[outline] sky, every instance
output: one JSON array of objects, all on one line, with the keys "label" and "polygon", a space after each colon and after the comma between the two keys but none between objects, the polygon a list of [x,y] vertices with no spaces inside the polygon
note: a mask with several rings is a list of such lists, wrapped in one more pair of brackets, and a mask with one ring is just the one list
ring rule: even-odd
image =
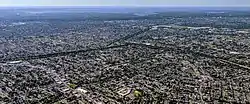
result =
[{"label": "sky", "polygon": [[0,0],[0,6],[245,6],[250,7],[250,0]]}]

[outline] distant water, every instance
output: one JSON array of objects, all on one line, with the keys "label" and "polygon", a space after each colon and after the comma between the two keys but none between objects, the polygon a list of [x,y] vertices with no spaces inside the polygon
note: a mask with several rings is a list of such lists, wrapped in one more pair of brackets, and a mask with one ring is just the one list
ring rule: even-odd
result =
[{"label": "distant water", "polygon": [[63,6],[56,7],[50,6],[52,7],[8,7],[0,7],[0,11],[2,10],[6,11],[10,10],[13,11],[31,13],[46,13],[61,12],[82,13],[89,12],[108,13],[154,13],[159,12],[178,11],[203,11],[208,12],[227,11],[250,11],[250,7],[127,7],[105,6],[74,6],[76,7],[67,6],[63,7]]},{"label": "distant water", "polygon": [[158,14],[156,13],[134,13],[134,15],[139,16],[145,16],[154,14]]},{"label": "distant water", "polygon": [[33,21],[29,22],[14,22],[9,25],[10,26],[16,26],[30,24],[38,24],[45,23],[47,22],[36,21]]},{"label": "distant water", "polygon": [[15,22],[11,24],[13,25],[11,26],[21,25],[25,25],[27,23],[23,22]]}]

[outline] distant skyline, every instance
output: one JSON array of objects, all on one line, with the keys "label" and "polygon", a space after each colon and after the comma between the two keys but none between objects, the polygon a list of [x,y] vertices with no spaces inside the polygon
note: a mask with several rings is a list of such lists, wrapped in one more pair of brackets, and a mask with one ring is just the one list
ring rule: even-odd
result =
[{"label": "distant skyline", "polygon": [[224,6],[222,7],[229,6],[240,6],[249,7],[250,5],[250,0],[1,0],[0,5],[1,6],[167,6],[174,7],[172,6],[180,7],[185,6],[183,7],[198,6]]}]

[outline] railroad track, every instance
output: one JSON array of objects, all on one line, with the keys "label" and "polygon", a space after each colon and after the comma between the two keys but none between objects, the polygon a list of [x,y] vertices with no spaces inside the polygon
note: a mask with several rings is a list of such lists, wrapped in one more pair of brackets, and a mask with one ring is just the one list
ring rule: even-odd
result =
[{"label": "railroad track", "polygon": [[107,43],[109,44],[104,47],[98,48],[93,48],[81,50],[70,51],[64,52],[52,53],[40,55],[28,56],[19,57],[3,59],[0,59],[0,63],[5,63],[11,61],[24,61],[36,59],[48,58],[51,57],[66,56],[71,54],[75,54],[89,52],[94,51],[105,50],[114,48],[118,48],[127,46],[131,45],[138,46],[147,47],[153,49],[162,49],[170,51],[180,51],[180,49],[182,53],[186,53],[187,52],[195,56],[200,56],[215,59],[219,61],[220,63],[224,63],[239,67],[245,69],[249,70],[250,72],[250,67],[246,66],[233,62],[229,61],[225,59],[214,56],[201,52],[190,50],[183,50],[176,47],[177,48],[171,47],[164,47],[149,45],[138,43],[127,43],[120,45],[112,45],[112,44],[129,39],[139,35],[148,31],[152,28],[148,27],[147,28],[137,32],[133,34],[128,35],[118,39],[114,40],[110,42]]}]

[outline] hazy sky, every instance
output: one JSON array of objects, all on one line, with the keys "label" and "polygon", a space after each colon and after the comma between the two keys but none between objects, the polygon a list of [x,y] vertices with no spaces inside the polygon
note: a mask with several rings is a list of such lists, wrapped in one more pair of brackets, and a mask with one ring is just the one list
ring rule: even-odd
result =
[{"label": "hazy sky", "polygon": [[0,6],[72,6],[76,5],[77,6],[250,6],[250,0],[0,0]]}]

